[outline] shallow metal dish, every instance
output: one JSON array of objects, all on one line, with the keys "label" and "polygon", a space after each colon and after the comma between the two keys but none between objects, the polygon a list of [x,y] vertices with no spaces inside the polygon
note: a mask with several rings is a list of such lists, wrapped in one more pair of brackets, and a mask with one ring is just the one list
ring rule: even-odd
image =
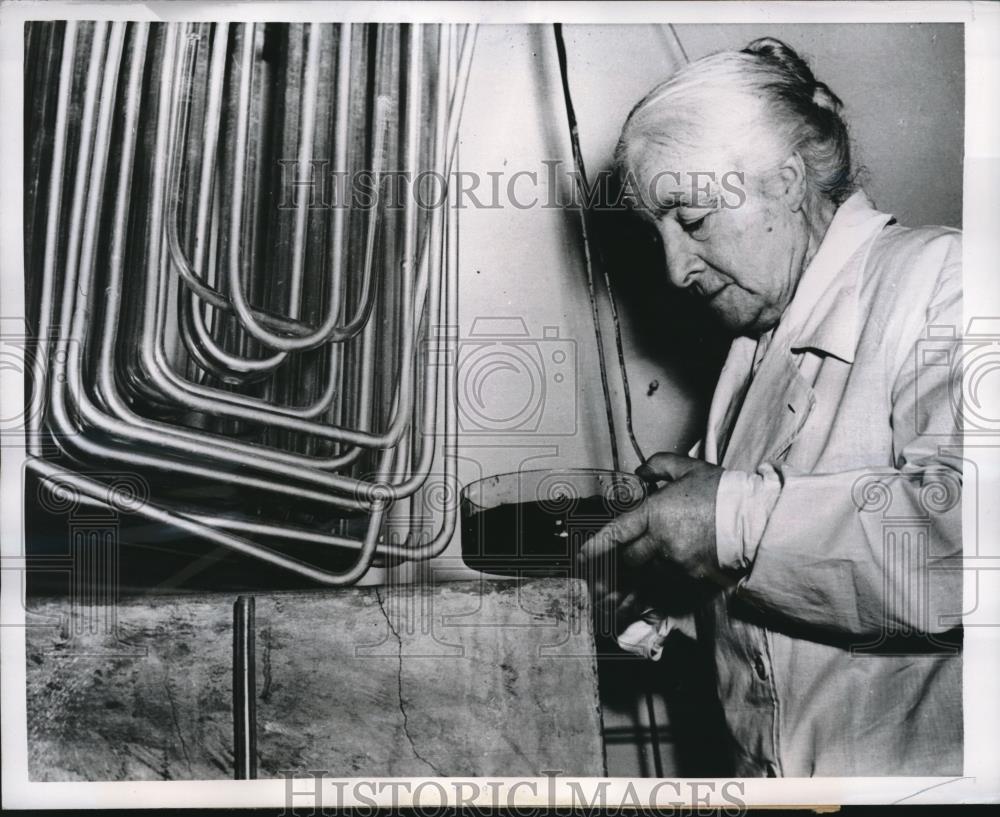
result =
[{"label": "shallow metal dish", "polygon": [[463,562],[476,570],[505,575],[573,575],[574,555],[586,540],[622,512],[635,508],[646,498],[646,484],[635,475],[603,469],[556,469],[512,472],[489,477],[469,484],[461,491],[461,525]]}]

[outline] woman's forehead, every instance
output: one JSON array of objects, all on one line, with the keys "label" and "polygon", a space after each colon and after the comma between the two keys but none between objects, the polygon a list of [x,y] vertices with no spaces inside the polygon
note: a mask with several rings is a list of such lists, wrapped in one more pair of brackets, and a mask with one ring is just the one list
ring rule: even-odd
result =
[{"label": "woman's forehead", "polygon": [[762,169],[761,157],[755,158],[745,144],[733,144],[726,140],[711,146],[691,146],[664,139],[663,143],[638,138],[631,146],[625,165],[627,176],[625,183],[629,198],[637,206],[656,214],[677,207],[718,207],[721,201],[730,207],[732,202],[745,200],[749,185],[759,182]]},{"label": "woman's forehead", "polygon": [[651,152],[645,155],[637,156],[631,164],[631,176],[627,180],[631,196],[638,204],[649,210],[662,210],[680,206],[693,207],[712,207],[719,198],[724,182],[738,182],[736,166],[732,163],[708,161],[707,152],[701,161],[691,158],[672,160],[664,154]]}]

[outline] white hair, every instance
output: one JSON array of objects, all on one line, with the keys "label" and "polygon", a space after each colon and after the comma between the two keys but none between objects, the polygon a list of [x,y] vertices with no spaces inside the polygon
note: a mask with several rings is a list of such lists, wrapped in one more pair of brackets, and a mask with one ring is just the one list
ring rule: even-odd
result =
[{"label": "white hair", "polygon": [[[841,115],[842,101],[823,83],[816,80],[806,62],[789,46],[771,37],[753,41],[742,51],[725,51],[694,61],[657,86],[633,108],[625,123],[616,152],[616,163],[626,173],[637,174],[637,161],[654,151],[690,161],[739,155],[760,166],[776,165],[796,151],[802,158],[810,190],[838,205],[855,190],[847,127]],[[704,171],[717,168],[691,167],[684,170]]]}]

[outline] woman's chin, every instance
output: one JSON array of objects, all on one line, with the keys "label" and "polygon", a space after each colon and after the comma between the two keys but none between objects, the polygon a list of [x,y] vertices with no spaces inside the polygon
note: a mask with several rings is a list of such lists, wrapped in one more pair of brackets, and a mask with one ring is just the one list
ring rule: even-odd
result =
[{"label": "woman's chin", "polygon": [[755,337],[762,334],[777,325],[779,319],[770,315],[770,310],[758,303],[749,303],[745,301],[731,296],[730,291],[735,287],[727,287],[726,291],[722,293],[708,304],[708,308],[723,327],[735,335],[750,335]]}]

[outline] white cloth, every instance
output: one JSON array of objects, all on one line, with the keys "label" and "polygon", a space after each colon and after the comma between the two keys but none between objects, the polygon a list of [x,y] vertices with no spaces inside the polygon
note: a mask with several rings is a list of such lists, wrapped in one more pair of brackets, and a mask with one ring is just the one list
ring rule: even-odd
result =
[{"label": "white cloth", "polygon": [[630,624],[617,638],[618,645],[625,651],[657,662],[662,656],[664,642],[671,631],[674,627],[669,617],[654,608],[648,608],[637,621]]}]

